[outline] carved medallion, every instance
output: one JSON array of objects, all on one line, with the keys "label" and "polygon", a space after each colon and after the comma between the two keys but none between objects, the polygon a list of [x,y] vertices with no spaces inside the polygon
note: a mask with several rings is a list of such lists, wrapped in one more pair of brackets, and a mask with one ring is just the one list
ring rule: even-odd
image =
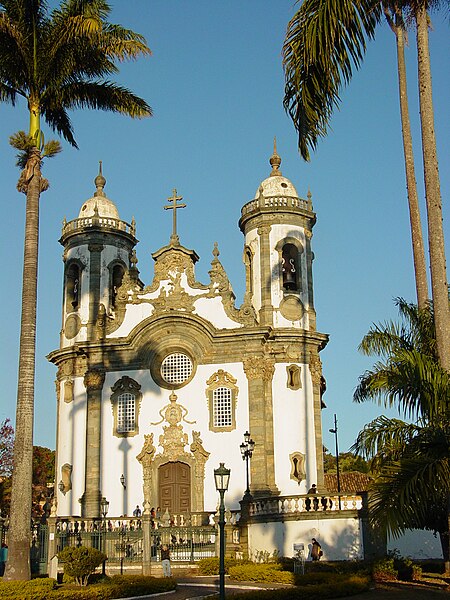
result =
[{"label": "carved medallion", "polygon": [[78,315],[74,314],[70,314],[67,318],[65,323],[64,332],[66,339],[72,339],[79,333],[81,326],[81,321]]},{"label": "carved medallion", "polygon": [[280,304],[280,311],[283,317],[290,321],[297,321],[301,319],[304,313],[304,308],[302,303],[298,297],[290,295],[285,297]]}]

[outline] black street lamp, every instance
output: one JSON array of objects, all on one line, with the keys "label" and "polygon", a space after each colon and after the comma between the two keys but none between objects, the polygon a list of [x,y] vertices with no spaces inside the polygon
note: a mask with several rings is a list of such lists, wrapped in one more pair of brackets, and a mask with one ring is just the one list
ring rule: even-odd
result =
[{"label": "black street lamp", "polygon": [[339,510],[341,510],[341,498],[340,494],[341,492],[340,479],[339,460],[338,439],[338,435],[337,418],[335,413],[334,416],[334,428],[328,430],[335,435],[335,442],[336,460],[337,478],[338,498],[338,502]]},{"label": "black street lamp", "polygon": [[230,469],[225,468],[224,463],[220,463],[219,468],[214,470],[215,486],[220,495],[219,518],[220,541],[219,550],[219,600],[225,600],[225,514],[224,495],[228,488],[230,475]]},{"label": "black street lamp", "polygon": [[[109,502],[103,496],[100,503],[100,508],[103,519],[103,523],[102,548],[103,553],[106,554],[106,515],[108,514],[109,506]],[[105,566],[106,560],[104,560],[102,566],[102,574],[105,575]]]},{"label": "black street lamp", "polygon": [[244,442],[240,444],[240,448],[242,459],[246,461],[246,487],[245,496],[248,497],[250,496],[249,480],[249,462],[252,456],[255,446],[255,442],[251,438],[250,434],[247,430],[244,434]]}]

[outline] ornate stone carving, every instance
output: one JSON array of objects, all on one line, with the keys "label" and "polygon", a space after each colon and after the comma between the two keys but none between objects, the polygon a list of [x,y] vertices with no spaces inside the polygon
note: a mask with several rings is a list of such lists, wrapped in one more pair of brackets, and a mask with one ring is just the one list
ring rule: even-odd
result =
[{"label": "ornate stone carving", "polygon": [[177,397],[173,391],[170,396],[170,404],[166,405],[160,412],[162,419],[156,423],[150,423],[155,426],[165,420],[169,425],[163,427],[163,433],[159,438],[159,444],[163,449],[163,454],[168,460],[177,461],[181,456],[186,455],[185,447],[188,443],[188,437],[180,423],[184,421],[191,424],[196,422],[190,422],[185,419],[187,413],[187,409],[181,405],[177,404]]},{"label": "ornate stone carving", "polygon": [[65,403],[69,403],[73,401],[73,397],[74,383],[72,380],[66,380],[64,383],[64,401]]},{"label": "ornate stone carving", "polygon": [[210,279],[210,291],[208,295],[210,297],[220,294],[225,311],[228,317],[239,323],[251,325],[257,324],[256,314],[251,303],[250,294],[246,292],[242,306],[238,309],[235,306],[235,296],[232,287],[225,270],[218,258],[219,252],[217,242],[215,242],[213,252],[214,258],[211,263],[211,270],[209,271]]},{"label": "ornate stone carving", "polygon": [[177,397],[173,392],[170,396],[170,403],[160,410],[161,420],[151,425],[158,425],[164,421],[169,424],[163,427],[163,432],[159,437],[159,444],[163,449],[162,453],[155,454],[156,450],[153,444],[153,433],[145,436],[144,446],[137,457],[142,466],[144,483],[143,488],[145,501],[157,503],[157,491],[158,468],[168,462],[184,462],[192,468],[193,501],[192,510],[198,512],[203,510],[203,499],[205,464],[210,454],[203,447],[199,432],[193,432],[189,453],[184,449],[188,442],[188,435],[183,431],[182,422],[191,423],[185,419],[187,410],[176,402]]},{"label": "ornate stone carving", "polygon": [[290,479],[297,481],[298,485],[304,480],[306,476],[305,463],[305,455],[300,452],[295,452],[289,455],[291,466]]},{"label": "ornate stone carving", "polygon": [[88,246],[88,248],[89,252],[93,253],[94,252],[100,252],[104,249],[104,245],[103,244],[95,243],[90,243]]},{"label": "ornate stone carving", "polygon": [[175,310],[192,313],[194,309],[194,302],[196,297],[189,295],[183,288],[181,284],[181,273],[177,273],[169,284],[169,289],[167,290],[162,288],[159,296],[155,300],[151,301],[155,309],[155,314]]},{"label": "ornate stone carving", "polygon": [[257,228],[257,232],[259,236],[265,235],[269,235],[271,230],[271,225],[269,224],[263,224]]},{"label": "ornate stone carving", "polygon": [[321,382],[322,374],[322,364],[320,358],[316,352],[311,350],[309,360],[309,366],[311,374],[312,380],[314,386],[320,386]]},{"label": "ornate stone carving", "polygon": [[67,318],[65,322],[64,330],[64,334],[67,339],[73,339],[79,332],[81,328],[81,320],[77,314],[70,314]]},{"label": "ornate stone carving", "polygon": [[249,380],[256,379],[262,379],[265,381],[269,381],[273,378],[274,370],[274,361],[269,359],[255,356],[243,360],[244,371],[246,375]]},{"label": "ornate stone carving", "polygon": [[69,491],[72,489],[72,483],[71,479],[72,473],[73,468],[71,464],[65,463],[61,468],[61,480],[64,486],[65,487],[61,490],[64,495]]},{"label": "ornate stone carving", "polygon": [[299,298],[293,295],[288,295],[281,301],[280,306],[280,311],[283,317],[290,321],[296,321],[300,320],[303,316],[304,312],[304,308],[302,303]]},{"label": "ornate stone carving", "polygon": [[85,373],[84,378],[84,384],[87,390],[87,391],[102,390],[105,378],[105,372],[100,369],[91,369]]}]

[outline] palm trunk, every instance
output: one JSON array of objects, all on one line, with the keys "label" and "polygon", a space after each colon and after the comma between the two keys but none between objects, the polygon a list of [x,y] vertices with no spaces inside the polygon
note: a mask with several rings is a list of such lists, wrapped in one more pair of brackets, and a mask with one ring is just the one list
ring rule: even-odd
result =
[{"label": "palm trunk", "polygon": [[432,295],[433,301],[437,348],[440,364],[445,370],[450,370],[450,315],[448,289],[447,284],[445,251],[443,227],[442,206],[434,125],[434,117],[432,97],[432,88],[428,38],[428,17],[424,3],[415,11],[415,18],[417,26],[417,45],[419,93],[425,190],[428,222],[428,237],[431,273]]},{"label": "palm trunk", "polygon": [[408,103],[407,84],[404,48],[404,31],[402,25],[390,23],[396,37],[399,96],[405,169],[411,232],[417,299],[419,309],[425,308],[428,300],[428,289],[423,236],[419,206],[415,173],[413,149]]},{"label": "palm trunk", "polygon": [[32,152],[18,185],[18,190],[26,193],[26,211],[23,276],[21,329],[20,338],[17,403],[14,451],[14,465],[12,482],[8,557],[4,580],[30,580],[30,539],[31,535],[30,524],[32,500],[32,461],[33,439],[34,399],[36,319],[39,216],[39,201],[42,184],[40,165],[41,160],[39,151],[35,148]]}]

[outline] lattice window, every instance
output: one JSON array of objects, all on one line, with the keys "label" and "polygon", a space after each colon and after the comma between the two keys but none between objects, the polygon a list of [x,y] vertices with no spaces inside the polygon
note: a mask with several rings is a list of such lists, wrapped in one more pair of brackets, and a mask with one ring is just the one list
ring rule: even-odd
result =
[{"label": "lattice window", "polygon": [[134,380],[126,376],[124,376],[113,385],[112,390],[111,401],[114,421],[113,430],[113,434],[118,437],[130,437],[139,434],[139,418],[140,404],[142,399],[141,386]]},{"label": "lattice window", "polygon": [[213,421],[214,427],[230,427],[232,424],[232,393],[231,389],[224,387],[219,387],[213,391]]},{"label": "lattice window", "polygon": [[133,432],[135,429],[135,395],[130,393],[124,393],[118,396],[117,415],[117,433],[124,433]]},{"label": "lattice window", "polygon": [[236,385],[236,379],[220,368],[218,371],[211,376],[207,382],[208,387],[206,391],[210,416],[209,425],[210,430],[220,432],[231,431],[236,428],[235,414],[236,408],[238,389]]},{"label": "lattice window", "polygon": [[191,376],[193,367],[191,359],[187,355],[180,353],[174,353],[167,356],[161,363],[161,375],[165,382],[171,384],[181,384],[188,380]]}]

